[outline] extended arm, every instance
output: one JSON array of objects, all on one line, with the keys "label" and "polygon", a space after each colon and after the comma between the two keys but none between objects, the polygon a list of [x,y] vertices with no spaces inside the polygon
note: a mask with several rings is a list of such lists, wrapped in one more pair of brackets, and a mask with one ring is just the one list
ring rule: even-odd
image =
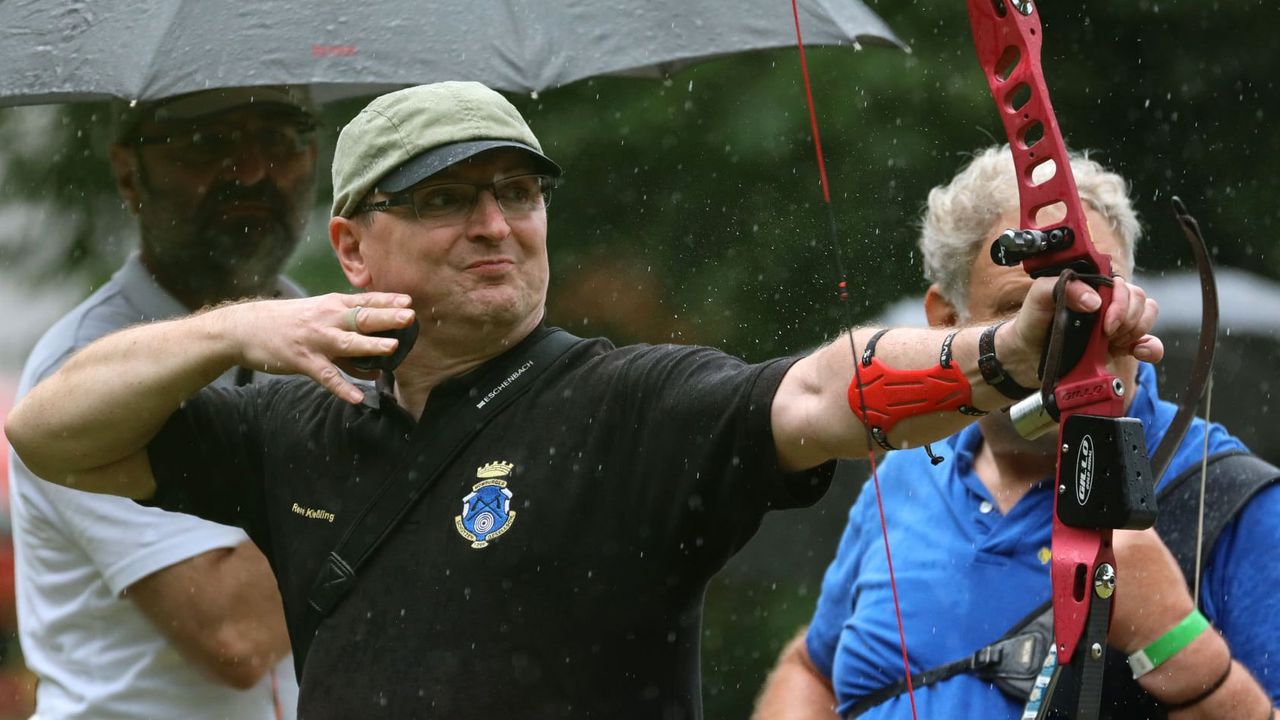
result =
[{"label": "extended arm", "polygon": [[810,658],[806,644],[806,631],[803,627],[783,650],[756,703],[753,720],[837,720],[835,709],[836,703],[831,681],[816,668]]},{"label": "extended arm", "polygon": [[408,296],[379,293],[358,295],[333,294],[315,298],[250,302],[226,305],[179,320],[136,326],[100,339],[74,356],[56,373],[35,387],[10,413],[5,427],[8,439],[31,471],[48,480],[81,489],[145,499],[155,492],[144,448],[180,404],[232,366],[239,365],[281,374],[307,374],[342,399],[358,403],[363,394],[340,373],[334,358],[391,354],[396,341],[368,336],[349,330],[348,311],[360,305],[360,331],[369,332],[407,326],[413,319]]},{"label": "extended arm", "polygon": [[158,571],[130,585],[124,592],[187,660],[211,677],[234,688],[246,689],[256,684],[290,649],[276,583],[265,557],[252,543],[246,542],[234,548],[212,550]]},{"label": "extended arm", "polygon": [[[809,468],[833,458],[862,457],[868,453],[867,434],[850,408],[847,393],[854,371],[848,336],[842,336],[794,365],[783,380],[774,401],[771,415],[780,464],[789,471]],[[1015,319],[1000,328],[996,336],[996,352],[1007,373],[1023,386],[1038,386],[1036,370],[1053,311],[1053,278],[1036,279]],[[1153,363],[1164,355],[1159,339],[1146,335],[1155,323],[1156,306],[1141,289],[1117,278],[1112,301],[1103,323],[1113,349]],[[887,366],[902,369],[921,369],[937,365],[943,341],[951,331],[943,329],[896,329],[883,336],[877,345],[876,357]],[[962,328],[952,342],[954,360],[972,388],[971,405],[979,410],[995,411],[1011,402],[983,380],[978,367],[978,339],[985,327]],[[974,417],[951,411],[920,414],[898,423],[888,435],[895,448],[917,446],[943,438],[973,421]],[[1067,286],[1067,305],[1078,312],[1091,312],[1100,305],[1098,294],[1079,280]],[[874,331],[866,329],[853,332],[860,353]]]}]

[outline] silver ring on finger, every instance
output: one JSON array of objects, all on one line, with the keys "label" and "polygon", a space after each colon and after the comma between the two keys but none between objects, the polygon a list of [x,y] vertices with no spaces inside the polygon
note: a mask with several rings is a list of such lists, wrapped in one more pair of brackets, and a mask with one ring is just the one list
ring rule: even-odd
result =
[{"label": "silver ring on finger", "polygon": [[346,323],[349,331],[359,333],[358,320],[359,313],[364,307],[358,305],[349,309],[346,314]]}]

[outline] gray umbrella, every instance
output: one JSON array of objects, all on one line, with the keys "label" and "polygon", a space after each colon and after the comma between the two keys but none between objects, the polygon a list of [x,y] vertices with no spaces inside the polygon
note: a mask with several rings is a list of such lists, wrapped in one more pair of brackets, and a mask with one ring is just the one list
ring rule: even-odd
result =
[{"label": "gray umbrella", "polygon": [[[0,5],[0,104],[35,104],[107,99],[146,100],[219,86],[306,83],[318,102],[444,79],[471,79],[508,91],[539,91],[597,75],[665,76],[688,64],[733,53],[794,45],[795,33],[790,0],[373,0],[363,3],[338,0],[6,0]],[[806,44],[847,45],[866,43],[903,46],[884,22],[858,0],[800,0],[800,17]]]}]

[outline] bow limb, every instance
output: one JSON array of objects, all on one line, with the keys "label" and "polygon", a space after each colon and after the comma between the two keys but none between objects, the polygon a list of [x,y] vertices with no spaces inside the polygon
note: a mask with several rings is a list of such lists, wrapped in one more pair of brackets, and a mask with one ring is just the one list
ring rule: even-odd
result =
[{"label": "bow limb", "polygon": [[1207,247],[1198,223],[1176,195],[1171,200],[1177,220],[1187,239],[1197,266],[1200,279],[1202,316],[1197,346],[1197,353],[1186,388],[1180,397],[1179,410],[1170,424],[1160,444],[1152,455],[1151,465],[1156,479],[1162,477],[1188,428],[1198,402],[1204,396],[1213,365],[1219,321],[1219,305],[1214,271]]},{"label": "bow limb", "polygon": [[1193,602],[1199,607],[1200,582],[1204,521],[1212,379],[1212,372],[1219,322],[1219,304],[1214,271],[1207,247],[1198,223],[1178,197],[1174,196],[1171,200],[1177,220],[1190,245],[1199,273],[1201,289],[1201,317],[1196,356],[1186,387],[1179,399],[1179,407],[1160,444],[1152,456],[1153,477],[1157,479],[1162,477],[1187,431],[1200,399],[1205,399],[1205,434],[1202,449],[1199,504],[1195,549],[1193,588]]}]

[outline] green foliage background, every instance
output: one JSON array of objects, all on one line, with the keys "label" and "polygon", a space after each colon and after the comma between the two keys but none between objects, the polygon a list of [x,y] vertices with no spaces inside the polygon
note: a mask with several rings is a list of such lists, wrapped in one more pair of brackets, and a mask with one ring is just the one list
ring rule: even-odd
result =
[{"label": "green foliage background", "polygon": [[[602,332],[621,342],[670,340],[711,344],[754,360],[801,350],[827,338],[841,325],[834,298],[835,271],[796,55],[781,51],[707,63],[662,82],[600,78],[515,101],[568,174],[551,207],[552,320],[581,333]],[[1139,257],[1146,272],[1179,268],[1191,262],[1166,204],[1171,192],[1183,196],[1206,229],[1218,262],[1279,279],[1280,180],[1270,163],[1280,161],[1275,36],[1280,7],[1260,0],[1071,0],[1041,2],[1045,72],[1068,145],[1088,149],[1130,179],[1150,233]],[[872,317],[895,299],[924,288],[914,250],[915,222],[927,189],[948,179],[971,151],[1002,134],[973,54],[964,2],[957,0],[869,1],[911,47],[910,54],[884,47],[811,49],[809,56],[842,251],[848,260],[852,309],[859,320]],[[103,106],[0,111],[0,132],[10,161],[0,183],[5,202],[35,206],[47,232],[21,242],[0,243],[4,275],[30,284],[77,283],[88,289],[103,281],[132,243],[130,222],[117,203],[101,153]],[[854,474],[819,511],[788,514],[784,528],[759,539],[710,592],[704,663],[708,717],[744,717],[777,650],[808,614],[852,492]],[[328,188],[322,177],[317,188],[320,208],[293,271],[314,290],[344,289],[323,234]],[[327,140],[364,103],[348,102],[326,108]],[[779,561],[799,546],[804,562]],[[774,538],[787,547],[758,548]]]}]

